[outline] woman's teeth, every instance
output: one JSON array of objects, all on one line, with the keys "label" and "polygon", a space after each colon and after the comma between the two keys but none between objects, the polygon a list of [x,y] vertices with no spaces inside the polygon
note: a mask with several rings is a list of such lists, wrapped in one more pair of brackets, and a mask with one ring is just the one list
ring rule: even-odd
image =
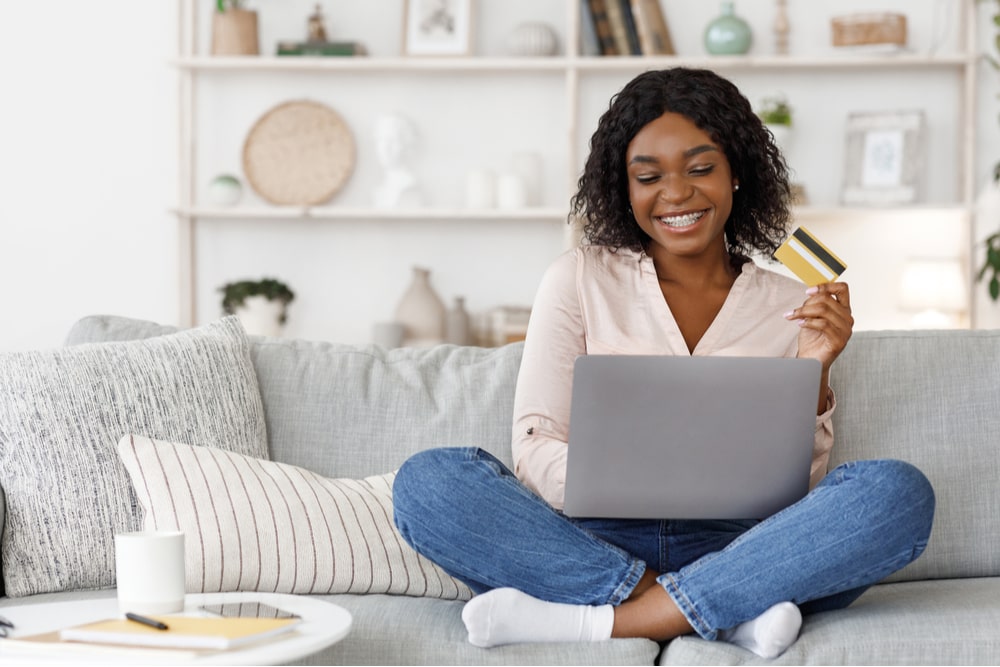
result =
[{"label": "woman's teeth", "polygon": [[678,216],[666,217],[659,217],[658,220],[663,224],[667,226],[676,228],[685,227],[692,225],[702,216],[703,212],[696,212]]}]

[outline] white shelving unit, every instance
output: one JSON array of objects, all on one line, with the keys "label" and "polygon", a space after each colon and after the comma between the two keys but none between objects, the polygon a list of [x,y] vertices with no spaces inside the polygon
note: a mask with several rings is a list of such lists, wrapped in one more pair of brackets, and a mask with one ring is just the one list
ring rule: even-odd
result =
[{"label": "white shelving unit", "polygon": [[[917,81],[926,74],[945,82],[954,125],[952,139],[942,138],[947,131],[937,127],[938,144],[953,142],[953,174],[932,173],[931,178],[951,180],[924,204],[886,209],[844,209],[827,195],[813,205],[797,208],[795,218],[824,234],[837,220],[886,216],[899,219],[942,216],[961,226],[959,243],[967,261],[971,252],[971,215],[975,190],[977,72],[980,59],[976,47],[976,0],[957,0],[950,9],[958,23],[958,47],[938,54],[904,53],[889,55],[850,54],[789,56],[755,55],[736,57],[699,56],[641,57],[587,57],[576,54],[580,30],[579,2],[565,2],[564,25],[558,26],[564,55],[545,58],[515,58],[490,55],[448,58],[421,58],[393,55],[345,58],[215,57],[206,55],[209,45],[197,43],[209,4],[195,0],[181,0],[181,36],[175,66],[179,72],[180,92],[179,200],[175,212],[180,223],[180,283],[181,323],[197,324],[199,225],[212,221],[251,225],[267,221],[311,221],[341,224],[376,221],[432,221],[461,223],[528,222],[555,226],[566,221],[568,201],[584,159],[589,136],[610,94],[635,74],[648,69],[682,66],[711,68],[734,79],[749,78],[751,90],[762,82],[829,80],[831,92],[856,79],[909,77]],[[309,208],[246,205],[235,208],[211,208],[198,200],[197,191],[209,174],[198,173],[200,137],[212,128],[199,127],[200,83],[237,78],[240,86],[253,87],[258,77],[287,75],[302,83],[364,77],[378,87],[383,80],[391,83],[401,77],[427,79],[428,89],[457,88],[456,78],[541,81],[560,86],[564,107],[554,150],[564,166],[560,196],[548,196],[543,205],[523,210],[467,210],[453,204],[408,210],[376,210],[350,201]],[[841,177],[839,161],[816,181]]]}]

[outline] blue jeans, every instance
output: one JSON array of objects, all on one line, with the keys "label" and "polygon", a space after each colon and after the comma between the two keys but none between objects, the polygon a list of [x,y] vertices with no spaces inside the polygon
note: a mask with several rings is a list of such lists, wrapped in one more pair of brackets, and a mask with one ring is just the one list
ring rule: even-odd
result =
[{"label": "blue jeans", "polygon": [[920,471],[906,462],[891,460],[861,461],[844,464],[829,473],[803,500],[762,521],[648,520],[584,519],[567,517],[525,487],[497,458],[477,448],[441,448],[422,451],[405,462],[398,472],[393,488],[396,525],[408,544],[478,593],[500,587],[513,587],[542,600],[585,605],[619,604],[627,599],[648,566],[659,574],[658,580],[699,635],[711,641],[720,631],[750,620],[780,601],[794,601],[805,614],[846,607],[870,586],[919,557],[930,535],[935,501],[931,485]]}]

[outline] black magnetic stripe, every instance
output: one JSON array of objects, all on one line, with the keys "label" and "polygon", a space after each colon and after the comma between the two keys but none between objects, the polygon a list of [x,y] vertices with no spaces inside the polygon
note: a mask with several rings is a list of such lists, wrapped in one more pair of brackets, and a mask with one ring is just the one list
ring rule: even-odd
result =
[{"label": "black magnetic stripe", "polygon": [[815,241],[810,235],[800,228],[793,231],[793,236],[815,255],[835,273],[839,275],[843,273],[846,269],[839,261]]}]

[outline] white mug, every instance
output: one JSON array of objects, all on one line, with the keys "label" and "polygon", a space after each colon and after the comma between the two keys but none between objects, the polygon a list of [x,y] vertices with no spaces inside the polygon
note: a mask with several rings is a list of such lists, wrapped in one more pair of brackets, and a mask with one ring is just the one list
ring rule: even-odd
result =
[{"label": "white mug", "polygon": [[185,577],[184,532],[141,531],[115,534],[115,546],[117,594],[120,613],[156,614],[178,612],[184,610]]}]

